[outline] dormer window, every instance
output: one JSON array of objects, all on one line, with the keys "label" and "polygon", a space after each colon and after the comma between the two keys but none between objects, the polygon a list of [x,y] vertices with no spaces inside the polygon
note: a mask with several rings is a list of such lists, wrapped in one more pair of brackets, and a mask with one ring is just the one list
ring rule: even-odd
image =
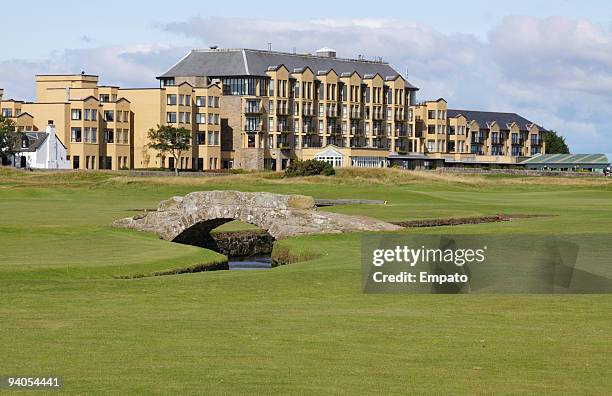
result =
[{"label": "dormer window", "polygon": [[27,137],[23,137],[21,143],[21,148],[25,148],[24,149],[29,147],[29,139]]}]

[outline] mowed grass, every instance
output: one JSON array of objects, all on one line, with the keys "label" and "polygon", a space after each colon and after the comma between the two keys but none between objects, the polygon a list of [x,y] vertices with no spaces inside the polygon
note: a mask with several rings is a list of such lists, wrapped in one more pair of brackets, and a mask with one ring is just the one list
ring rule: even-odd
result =
[{"label": "mowed grass", "polygon": [[[114,173],[23,173],[1,170],[0,181],[0,375],[63,375],[65,393],[166,394],[322,394],[339,393],[362,394],[608,394],[611,387],[612,297],[608,295],[366,295],[361,293],[360,234],[310,236],[279,241],[278,246],[309,260],[265,271],[225,271],[123,280],[113,276],[146,273],[218,260],[220,255],[206,250],[162,241],[152,235],[112,228],[111,221],[156,207],[160,200],[194,191],[216,189],[306,194],[322,198],[385,199],[389,205],[352,205],[324,209],[391,220],[470,216],[502,213],[553,214],[510,222],[401,231],[405,233],[536,234],[606,234],[612,232],[612,185],[603,179],[584,180],[458,176],[396,171],[344,171],[332,178],[279,179],[275,174],[257,174],[200,178],[132,178]],[[608,255],[611,247],[593,245],[591,254]],[[227,223],[226,230],[242,229],[243,224]],[[597,269],[603,275],[610,275],[610,267]]]}]

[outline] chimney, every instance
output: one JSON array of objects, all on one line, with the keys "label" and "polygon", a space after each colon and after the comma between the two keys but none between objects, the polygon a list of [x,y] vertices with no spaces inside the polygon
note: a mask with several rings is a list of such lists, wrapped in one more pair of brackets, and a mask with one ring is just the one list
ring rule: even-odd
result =
[{"label": "chimney", "polygon": [[57,160],[58,156],[58,152],[56,132],[55,127],[52,120],[48,120],[48,124],[46,130],[48,136],[46,148],[47,159],[47,169],[58,169],[58,162]]},{"label": "chimney", "polygon": [[319,49],[318,49],[315,54],[318,56],[332,58],[336,58],[336,50],[333,49],[328,47],[324,47]]}]

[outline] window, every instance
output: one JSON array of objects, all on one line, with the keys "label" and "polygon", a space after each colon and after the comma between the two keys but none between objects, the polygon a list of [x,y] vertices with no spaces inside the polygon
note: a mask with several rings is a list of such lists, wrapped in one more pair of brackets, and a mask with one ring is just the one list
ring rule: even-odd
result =
[{"label": "window", "polygon": [[82,138],[81,134],[82,132],[81,128],[72,128],[71,131],[71,142],[78,143],[82,142]]},{"label": "window", "polygon": [[214,97],[214,106],[215,108],[219,108],[219,105],[220,101],[219,97]]},{"label": "window", "polygon": [[210,145],[213,140],[212,135],[213,135],[211,130],[210,132],[209,130],[208,135],[208,144]]},{"label": "window", "polygon": [[177,103],[177,96],[174,94],[168,94],[167,97],[167,105],[176,105]]},{"label": "window", "polygon": [[428,119],[432,120],[436,118],[436,111],[434,110],[429,110],[428,113]]},{"label": "window", "polygon": [[206,114],[201,113],[197,113],[199,114],[196,114],[196,123],[199,124],[205,124],[206,122]]},{"label": "window", "polygon": [[84,129],[84,142],[86,143],[90,142],[89,141],[90,128],[86,127]]},{"label": "window", "polygon": [[269,118],[269,126],[268,131],[271,132],[274,130],[274,122],[273,118]]},{"label": "window", "polygon": [[179,105],[181,106],[185,105],[184,104],[185,95],[180,94],[179,97]]},{"label": "window", "polygon": [[185,95],[185,106],[190,106],[191,104],[191,95]]},{"label": "window", "polygon": [[82,110],[80,109],[72,109],[71,114],[71,120],[81,120],[82,118]]},{"label": "window", "polygon": [[274,96],[274,81],[272,78],[269,82],[269,96]]},{"label": "window", "polygon": [[97,110],[93,109],[91,111],[91,121],[97,121]]},{"label": "window", "polygon": [[196,106],[201,107],[207,106],[206,105],[206,97],[204,96],[197,96],[196,99]]},{"label": "window", "polygon": [[208,107],[214,107],[214,97],[210,96],[208,98]]},{"label": "window", "polygon": [[196,135],[196,144],[201,145],[205,144],[205,133],[199,132]]},{"label": "window", "polygon": [[103,114],[104,118],[104,121],[109,122],[113,122],[114,120],[114,111],[109,110],[105,110]]},{"label": "window", "polygon": [[104,140],[104,142],[109,143],[114,143],[114,129],[110,128],[106,128],[108,129],[105,129]]},{"label": "window", "polygon": [[2,109],[2,116],[6,118],[11,118],[13,113],[12,114],[12,109],[11,109],[6,108]]},{"label": "window", "polygon": [[110,96],[107,94],[100,94],[99,97],[100,102],[105,103],[106,103],[110,102]]},{"label": "window", "polygon": [[213,114],[208,114],[208,124],[212,125],[213,123]]},{"label": "window", "polygon": [[435,134],[435,125],[428,125],[428,134]]},{"label": "window", "polygon": [[299,98],[300,96],[300,83],[297,81],[295,81],[294,84],[294,91],[293,93],[296,98]]},{"label": "window", "polygon": [[274,113],[274,101],[270,100],[269,103],[269,113],[272,114]]},{"label": "window", "polygon": [[91,143],[97,143],[97,128],[91,128]]},{"label": "window", "polygon": [[167,112],[167,123],[176,123],[177,121],[177,113],[175,112]]},{"label": "window", "polygon": [[219,145],[219,133],[220,132],[216,131],[214,133],[214,145]]},{"label": "window", "polygon": [[183,112],[179,112],[179,123],[184,123],[185,121],[185,113]]},{"label": "window", "polygon": [[122,141],[122,129],[117,129],[117,143],[121,143]]},{"label": "window", "polygon": [[219,114],[214,114],[214,123],[215,125],[219,125]]}]

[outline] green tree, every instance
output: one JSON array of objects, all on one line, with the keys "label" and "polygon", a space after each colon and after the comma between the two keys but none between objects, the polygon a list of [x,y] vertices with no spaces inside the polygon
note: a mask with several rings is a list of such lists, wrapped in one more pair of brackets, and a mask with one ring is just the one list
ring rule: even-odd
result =
[{"label": "green tree", "polygon": [[0,157],[7,157],[12,156],[16,153],[19,146],[20,140],[20,133],[16,131],[16,127],[14,122],[7,118],[0,116]]},{"label": "green tree", "polygon": [[179,172],[178,167],[180,156],[191,147],[190,142],[191,136],[190,131],[184,128],[177,128],[167,125],[157,125],[157,127],[149,130],[147,135],[150,142],[147,147],[159,151],[159,155],[168,154],[174,158],[175,169],[175,173],[178,177]]},{"label": "green tree", "polygon": [[306,176],[321,175],[330,176],[335,174],[335,170],[331,164],[326,162],[313,159],[301,161],[302,160],[296,160],[292,161],[285,171],[284,176],[289,177]]},{"label": "green tree", "polygon": [[569,148],[566,142],[564,137],[558,134],[555,130],[551,130],[545,133],[545,154],[569,154],[570,152]]}]

